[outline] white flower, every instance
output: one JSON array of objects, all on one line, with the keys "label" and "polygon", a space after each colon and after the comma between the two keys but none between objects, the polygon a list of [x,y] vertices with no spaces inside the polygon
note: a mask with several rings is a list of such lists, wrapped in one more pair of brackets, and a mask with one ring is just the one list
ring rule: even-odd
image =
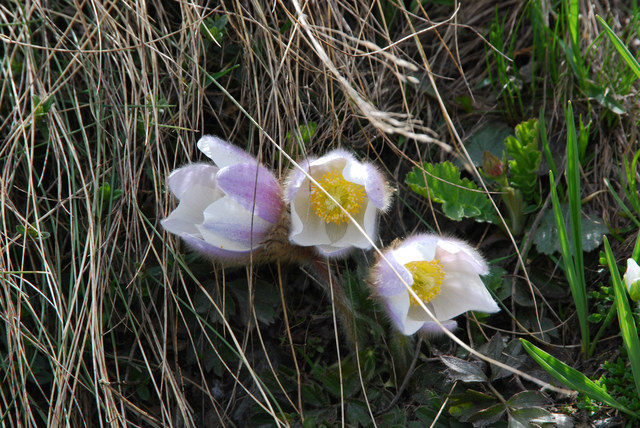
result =
[{"label": "white flower", "polygon": [[311,182],[305,173],[298,169],[292,171],[289,176],[285,193],[285,201],[291,206],[291,218],[290,241],[297,245],[305,247],[311,246],[326,256],[336,256],[344,254],[353,247],[367,249],[371,247],[369,240],[361,233],[344,212],[348,212],[363,229],[372,241],[377,235],[377,218],[379,210],[385,210],[390,203],[391,191],[383,176],[373,165],[356,160],[353,155],[338,148],[319,158],[310,158],[299,163],[301,169],[316,180],[320,186],[339,203],[333,202],[320,187]]},{"label": "white flower", "polygon": [[180,201],[178,207],[165,219],[160,222],[166,230],[181,237],[196,250],[224,261],[247,261],[250,254],[260,247],[280,218],[283,208],[281,189],[278,181],[272,173],[258,163],[256,159],[229,143],[217,137],[204,135],[198,142],[198,148],[216,164],[192,164],[173,171],[168,178],[168,187]]},{"label": "white flower", "polygon": [[488,266],[478,252],[467,244],[459,240],[428,234],[422,234],[410,238],[383,251],[385,258],[379,258],[371,271],[369,281],[385,305],[396,328],[404,335],[410,335],[421,329],[428,333],[434,333],[438,327],[416,299],[410,295],[403,281],[409,286],[437,319],[448,329],[456,328],[453,318],[467,311],[498,312],[499,308],[479,277],[488,273]]},{"label": "white flower", "polygon": [[626,272],[624,276],[624,280],[628,289],[630,296],[633,301],[640,301],[640,267],[634,259],[630,258],[627,261],[627,268]]}]

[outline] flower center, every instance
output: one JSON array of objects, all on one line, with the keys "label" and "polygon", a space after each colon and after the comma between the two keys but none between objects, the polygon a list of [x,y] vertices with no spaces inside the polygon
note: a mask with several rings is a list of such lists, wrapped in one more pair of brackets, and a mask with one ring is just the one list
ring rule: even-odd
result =
[{"label": "flower center", "polygon": [[340,171],[329,171],[317,181],[326,191],[330,195],[337,201],[337,204],[327,196],[323,190],[314,184],[311,185],[311,191],[310,200],[315,213],[327,223],[331,223],[340,224],[349,220],[342,208],[352,216],[359,212],[364,201],[366,194],[364,186],[345,180]]},{"label": "flower center", "polygon": [[[431,261],[416,261],[410,262],[404,265],[411,273],[414,281],[411,288],[424,303],[427,303],[434,299],[441,291],[441,285],[445,277],[445,273],[442,266],[439,261],[435,259]],[[414,297],[410,295],[410,300],[413,305],[419,306],[420,304]]]}]

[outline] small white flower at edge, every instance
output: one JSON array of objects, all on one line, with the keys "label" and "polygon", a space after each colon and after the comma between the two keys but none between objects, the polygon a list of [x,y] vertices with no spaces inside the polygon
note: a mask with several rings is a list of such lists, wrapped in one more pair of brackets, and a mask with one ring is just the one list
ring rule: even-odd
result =
[{"label": "small white flower at edge", "polygon": [[395,327],[404,335],[410,335],[420,330],[428,334],[436,334],[442,332],[438,326],[408,291],[403,281],[409,286],[443,326],[451,331],[457,326],[453,318],[467,311],[479,311],[489,313],[498,312],[499,308],[486,288],[480,277],[488,273],[488,266],[477,250],[459,240],[428,234],[415,235],[382,251],[386,259],[379,258],[370,273],[369,282],[374,287],[374,292],[383,302]]},{"label": "small white flower at edge", "polygon": [[178,235],[197,251],[223,261],[231,262],[248,261],[251,253],[261,247],[263,242],[279,219],[283,210],[282,196],[279,182],[271,172],[259,164],[255,158],[229,143],[217,137],[207,135],[202,137],[197,144],[198,148],[216,164],[191,164],[173,171],[168,178],[168,186],[171,191],[180,201],[178,206],[161,224],[168,231]]},{"label": "small white flower at edge", "polygon": [[[317,181],[320,187],[311,182],[305,173],[298,169],[293,170],[289,175],[285,192],[285,201],[291,206],[291,225],[289,238],[292,243],[305,247],[313,247],[321,254],[328,257],[341,256],[354,247],[364,249],[371,248],[370,242],[347,216],[344,211],[350,214],[372,241],[377,237],[377,212],[386,210],[391,200],[391,191],[383,175],[371,164],[358,161],[353,155],[338,148],[319,158],[310,158],[299,163],[300,168]],[[331,200],[320,186],[339,203]]]},{"label": "small white flower at edge", "polygon": [[634,259],[630,258],[627,261],[627,269],[624,278],[630,296],[632,300],[636,302],[640,301],[640,267]]}]

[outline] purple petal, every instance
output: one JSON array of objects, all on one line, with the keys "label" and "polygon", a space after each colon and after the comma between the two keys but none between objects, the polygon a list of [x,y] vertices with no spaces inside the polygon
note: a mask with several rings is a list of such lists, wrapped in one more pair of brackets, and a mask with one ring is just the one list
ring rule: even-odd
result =
[{"label": "purple petal", "polygon": [[[208,206],[204,213],[204,221],[201,227],[204,240],[211,243],[215,243],[218,241],[237,250],[241,248],[255,248],[266,236],[273,226],[273,224],[254,216],[246,209],[228,197],[223,197]],[[208,237],[208,232],[215,234]]]},{"label": "purple petal", "polygon": [[[420,332],[426,335],[430,338],[446,334],[435,322],[431,321],[426,321],[420,330]],[[452,331],[457,328],[457,322],[454,320],[446,320],[441,322],[442,326],[447,330]]]},{"label": "purple petal", "polygon": [[252,250],[236,251],[225,250],[210,244],[195,236],[187,234],[182,234],[181,236],[190,247],[201,253],[215,258],[222,261],[236,261],[243,258],[248,258]]},{"label": "purple petal", "polygon": [[365,164],[367,171],[367,177],[364,186],[368,197],[379,210],[386,210],[391,201],[391,191],[384,177],[377,168],[370,164]]},{"label": "purple petal", "polygon": [[181,199],[184,193],[195,187],[203,187],[216,188],[216,175],[218,172],[219,168],[215,166],[206,164],[191,164],[173,171],[168,178],[168,185],[172,193],[179,199]]},{"label": "purple petal", "polygon": [[279,183],[270,171],[255,163],[243,163],[221,169],[218,174],[218,185],[229,197],[249,211],[264,220],[275,224],[279,220],[282,210],[282,196]]},{"label": "purple petal", "polygon": [[393,251],[386,251],[384,254],[387,260],[380,258],[374,267],[373,275],[377,293],[383,296],[390,296],[402,293],[406,293],[406,286],[403,284],[402,279],[410,287],[413,283],[413,276],[404,266],[398,263],[394,256]]},{"label": "purple petal", "polygon": [[197,142],[197,147],[220,168],[241,163],[250,162],[257,163],[256,159],[244,151],[232,144],[216,136],[205,135]]}]

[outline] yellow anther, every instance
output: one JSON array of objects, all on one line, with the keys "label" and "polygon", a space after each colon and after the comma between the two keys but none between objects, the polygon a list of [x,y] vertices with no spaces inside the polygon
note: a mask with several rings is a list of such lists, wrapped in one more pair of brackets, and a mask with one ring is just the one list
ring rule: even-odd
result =
[{"label": "yellow anther", "polygon": [[317,181],[338,203],[338,205],[326,195],[324,191],[314,184],[311,185],[311,190],[310,201],[315,213],[327,223],[331,223],[340,224],[349,220],[343,209],[352,216],[359,212],[364,201],[366,194],[364,186],[345,180],[341,172],[333,170],[328,172]]},{"label": "yellow anther", "polygon": [[[443,267],[437,259],[430,261],[414,261],[404,265],[411,273],[413,277],[412,289],[423,302],[427,303],[434,299],[441,291],[441,285],[445,277],[445,273]],[[414,297],[410,295],[410,300],[413,305],[419,306],[419,302]]]}]

